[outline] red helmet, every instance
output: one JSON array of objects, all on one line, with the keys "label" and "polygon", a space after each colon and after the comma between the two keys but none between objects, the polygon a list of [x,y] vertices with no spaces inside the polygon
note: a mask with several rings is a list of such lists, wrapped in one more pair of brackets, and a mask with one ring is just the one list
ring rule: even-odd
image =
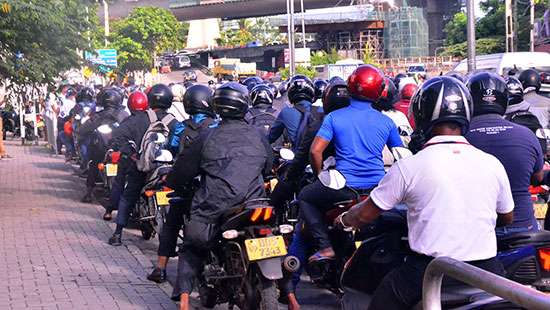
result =
[{"label": "red helmet", "polygon": [[401,90],[400,97],[403,99],[411,99],[413,96],[418,87],[416,84],[410,83],[403,86],[403,88]]},{"label": "red helmet", "polygon": [[362,65],[355,70],[348,78],[348,89],[351,96],[359,100],[375,102],[379,99],[385,87],[385,79],[383,74],[377,67],[370,65]]},{"label": "red helmet", "polygon": [[129,96],[128,101],[128,108],[132,111],[144,111],[148,109],[148,101],[147,97],[144,92],[139,91],[135,91]]}]

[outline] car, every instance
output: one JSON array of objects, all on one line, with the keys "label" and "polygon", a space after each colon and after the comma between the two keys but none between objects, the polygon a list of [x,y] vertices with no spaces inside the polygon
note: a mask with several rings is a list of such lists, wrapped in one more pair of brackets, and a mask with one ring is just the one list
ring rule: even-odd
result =
[{"label": "car", "polygon": [[176,69],[189,68],[191,67],[191,61],[189,57],[185,55],[176,55],[171,59],[172,63],[172,68]]},{"label": "car", "polygon": [[184,79],[184,81],[189,81],[196,82],[197,80],[197,75],[195,71],[191,70],[188,70],[183,73]]},{"label": "car", "polygon": [[419,63],[416,64],[413,64],[409,65],[409,66],[406,73],[410,76],[414,76],[418,74],[425,76],[427,75],[426,65]]}]

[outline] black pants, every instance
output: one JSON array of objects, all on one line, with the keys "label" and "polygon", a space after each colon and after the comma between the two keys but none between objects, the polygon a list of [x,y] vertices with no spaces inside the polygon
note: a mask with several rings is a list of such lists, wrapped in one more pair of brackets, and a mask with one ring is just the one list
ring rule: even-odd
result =
[{"label": "black pants", "polygon": [[191,203],[191,199],[185,199],[182,205],[170,205],[168,213],[166,216],[166,222],[163,227],[159,237],[159,241],[158,256],[173,257],[177,255],[175,250],[176,250],[179,233],[184,223],[184,216],[185,212],[189,209]]},{"label": "black pants", "polygon": [[141,191],[145,184],[146,180],[146,174],[138,170],[136,165],[134,161],[129,161],[127,179],[127,183],[119,202],[118,207],[118,211],[116,219],[116,224],[125,227],[127,226],[130,214],[138,200],[140,196]]},{"label": "black pants", "polygon": [[177,277],[172,296],[172,300],[179,300],[181,294],[186,293],[191,293],[193,289],[195,280],[199,277],[204,267],[204,264],[207,258],[209,249],[218,229],[217,225],[204,223],[196,220],[191,220],[186,224],[185,231],[184,244],[179,254]]},{"label": "black pants", "polygon": [[315,246],[319,249],[324,249],[332,246],[331,245],[328,235],[328,223],[325,222],[324,217],[326,212],[336,207],[334,204],[338,202],[354,199],[358,196],[357,192],[351,189],[346,187],[340,190],[336,190],[326,187],[317,179],[314,183],[304,187],[300,193],[299,198],[300,216],[305,222],[315,241]]},{"label": "black pants", "polygon": [[[368,310],[392,310],[409,309],[418,303],[422,297],[422,287],[423,277],[427,266],[434,258],[422,255],[412,255],[407,257],[404,263],[398,268],[390,272],[382,281],[376,290],[369,306]],[[500,275],[504,274],[503,265],[495,258],[490,259],[468,262],[469,264],[493,273]]]},{"label": "black pants", "polygon": [[104,148],[100,148],[92,144],[89,151],[90,159],[89,167],[86,184],[89,194],[92,191],[99,176],[98,164],[102,162],[104,158],[106,151]]},{"label": "black pants", "polygon": [[117,175],[115,176],[113,180],[111,189],[109,205],[107,206],[106,211],[110,212],[118,209],[118,205],[123,193],[126,183],[130,162],[128,162],[132,159],[121,157],[118,163],[117,171]]},{"label": "black pants", "polygon": [[281,180],[276,186],[271,194],[270,199],[273,206],[278,213],[282,212],[285,205],[285,202],[291,200],[295,191],[296,187],[295,183],[287,180]]}]

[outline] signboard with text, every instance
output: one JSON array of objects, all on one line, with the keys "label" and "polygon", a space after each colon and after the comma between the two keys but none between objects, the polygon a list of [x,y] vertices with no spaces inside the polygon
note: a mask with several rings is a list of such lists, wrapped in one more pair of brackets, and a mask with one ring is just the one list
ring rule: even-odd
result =
[{"label": "signboard with text", "polygon": [[113,67],[117,67],[117,50],[113,49],[99,49],[94,53],[96,54],[87,52],[85,54],[85,59],[95,64],[102,66]]}]

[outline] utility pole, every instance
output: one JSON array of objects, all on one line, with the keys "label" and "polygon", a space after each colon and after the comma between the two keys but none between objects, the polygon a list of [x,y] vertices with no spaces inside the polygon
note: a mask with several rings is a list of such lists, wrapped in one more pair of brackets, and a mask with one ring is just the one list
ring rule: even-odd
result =
[{"label": "utility pole", "polygon": [[287,9],[288,17],[287,15],[288,27],[288,38],[290,62],[289,67],[289,75],[292,76],[295,74],[295,53],[294,30],[294,0],[287,0]]},{"label": "utility pole", "polygon": [[467,8],[467,45],[468,53],[467,51],[468,57],[468,72],[475,71],[476,67],[476,53],[475,30],[475,25],[474,0],[466,0]]},{"label": "utility pole", "polygon": [[108,4],[106,0],[103,0],[104,16],[105,40],[105,46],[109,45],[108,44],[108,36],[110,35],[109,24],[109,11]]},{"label": "utility pole", "polygon": [[534,0],[530,0],[530,52],[534,52],[535,50],[535,32],[534,28],[535,20],[535,2]]},{"label": "utility pole", "polygon": [[505,20],[506,28],[506,52],[514,52],[515,25],[515,21],[513,17],[513,8],[514,6],[513,1],[515,0],[506,0],[505,3],[505,14],[506,22]]},{"label": "utility pole", "polygon": [[305,21],[304,4],[304,0],[301,0],[301,15],[302,21],[301,19],[302,25],[302,34],[303,44],[303,48],[306,48],[306,40],[305,25]]}]

